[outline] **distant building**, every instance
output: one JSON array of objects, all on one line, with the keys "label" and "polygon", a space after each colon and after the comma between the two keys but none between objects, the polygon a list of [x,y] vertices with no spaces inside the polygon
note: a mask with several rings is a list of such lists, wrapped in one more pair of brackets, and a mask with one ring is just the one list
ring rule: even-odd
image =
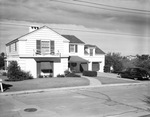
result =
[{"label": "distant building", "polygon": [[76,37],[72,35],[61,35],[53,30],[46,26],[41,27],[37,27],[31,26],[29,29],[29,33],[26,34],[21,36],[14,40],[6,44],[6,48],[7,58],[6,60],[8,65],[10,61],[17,61],[22,70],[29,71],[35,78],[40,76],[41,75],[51,74],[54,78],[55,77],[59,74],[64,74],[65,70],[69,69],[72,71],[78,72],[82,72],[85,70],[91,70],[96,71],[103,72],[104,66],[105,57],[105,53],[95,45],[88,45]]},{"label": "distant building", "polygon": [[138,57],[136,56],[130,55],[125,57],[127,57],[127,59],[132,60]]}]

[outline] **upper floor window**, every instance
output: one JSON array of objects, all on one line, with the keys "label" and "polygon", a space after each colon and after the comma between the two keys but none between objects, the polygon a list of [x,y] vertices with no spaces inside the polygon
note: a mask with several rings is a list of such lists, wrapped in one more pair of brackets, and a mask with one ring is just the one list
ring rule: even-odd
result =
[{"label": "upper floor window", "polygon": [[49,53],[54,54],[55,49],[55,45],[54,41],[42,41],[44,40],[40,41],[42,40],[37,40],[36,43],[36,52],[40,54],[41,53]]},{"label": "upper floor window", "polygon": [[93,49],[90,49],[90,56],[93,56]]},{"label": "upper floor window", "polygon": [[50,46],[49,43],[50,45],[49,41],[41,41],[41,52],[43,53],[50,52]]},{"label": "upper floor window", "polygon": [[77,45],[71,44],[69,46],[69,52],[77,53],[78,51]]}]

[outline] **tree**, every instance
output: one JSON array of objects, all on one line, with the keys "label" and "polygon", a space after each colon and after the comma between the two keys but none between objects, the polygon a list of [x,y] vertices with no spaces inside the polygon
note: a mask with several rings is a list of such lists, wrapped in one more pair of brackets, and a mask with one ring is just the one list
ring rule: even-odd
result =
[{"label": "tree", "polygon": [[33,76],[28,72],[26,72],[22,70],[21,69],[17,62],[18,61],[11,61],[8,67],[7,78],[8,76],[9,81],[18,81],[30,79],[33,79]]},{"label": "tree", "polygon": [[123,68],[122,59],[122,55],[121,57],[120,53],[108,53],[105,57],[105,70],[103,71],[107,72],[111,71],[110,70],[111,65],[113,68],[113,72],[117,72],[122,70]]},{"label": "tree", "polygon": [[148,55],[140,55],[142,56],[138,55],[137,56],[137,60],[136,58],[135,66],[144,68],[145,69],[149,71],[150,73],[150,56]]},{"label": "tree", "polygon": [[4,55],[6,55],[2,52],[0,55],[0,69],[4,69],[4,64],[5,66],[4,62],[5,64],[4,60],[5,58]]}]

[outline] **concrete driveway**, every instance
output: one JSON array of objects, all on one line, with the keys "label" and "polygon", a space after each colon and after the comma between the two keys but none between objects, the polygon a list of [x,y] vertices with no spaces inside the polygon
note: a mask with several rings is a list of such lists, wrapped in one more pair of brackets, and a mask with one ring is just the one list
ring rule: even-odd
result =
[{"label": "concrete driveway", "polygon": [[[149,115],[150,117],[150,107],[142,100],[145,100],[145,96],[150,96],[150,84],[135,84],[131,85],[115,86],[102,87],[81,89],[67,90],[61,90],[45,92],[34,93],[9,95],[0,95],[0,117],[145,117],[143,116],[142,115],[148,116]],[[23,110],[28,109],[30,110],[28,111],[35,111],[33,112],[27,112]]]}]

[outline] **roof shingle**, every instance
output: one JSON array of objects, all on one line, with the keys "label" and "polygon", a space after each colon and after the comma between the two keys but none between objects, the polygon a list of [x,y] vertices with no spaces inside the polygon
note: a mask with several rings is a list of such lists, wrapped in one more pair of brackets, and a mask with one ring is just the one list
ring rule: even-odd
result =
[{"label": "roof shingle", "polygon": [[70,41],[70,43],[79,43],[83,44],[85,43],[73,35],[61,35]]}]

